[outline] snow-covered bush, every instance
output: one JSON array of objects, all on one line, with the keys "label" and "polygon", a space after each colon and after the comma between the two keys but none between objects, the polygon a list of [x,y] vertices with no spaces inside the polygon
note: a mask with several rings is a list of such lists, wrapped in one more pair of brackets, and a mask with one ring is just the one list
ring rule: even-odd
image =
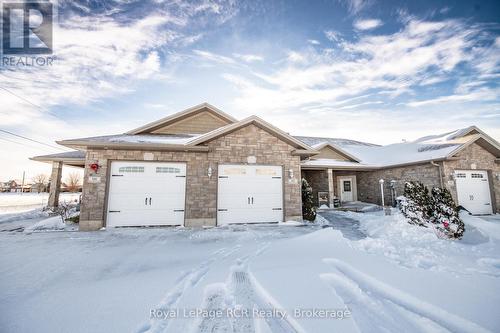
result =
[{"label": "snow-covered bush", "polygon": [[410,224],[434,228],[439,237],[456,238],[461,238],[465,230],[464,224],[459,218],[456,206],[450,193],[446,188],[432,188],[430,195],[427,188],[421,182],[406,182],[403,196],[398,197],[399,208]]},{"label": "snow-covered bush", "polygon": [[408,220],[410,224],[414,224],[424,226],[428,224],[430,215],[431,199],[427,188],[421,182],[406,182],[404,188],[404,195],[399,197],[398,198],[400,210]]},{"label": "snow-covered bush", "polygon": [[314,221],[316,217],[316,209],[314,205],[314,201],[311,187],[309,185],[306,179],[302,178],[302,214],[304,219],[310,221]]},{"label": "snow-covered bush", "polygon": [[464,222],[460,218],[454,201],[449,191],[445,188],[438,188],[436,187],[431,190],[433,205],[433,209],[431,221],[439,231],[443,233],[450,238],[461,238],[465,230]]}]

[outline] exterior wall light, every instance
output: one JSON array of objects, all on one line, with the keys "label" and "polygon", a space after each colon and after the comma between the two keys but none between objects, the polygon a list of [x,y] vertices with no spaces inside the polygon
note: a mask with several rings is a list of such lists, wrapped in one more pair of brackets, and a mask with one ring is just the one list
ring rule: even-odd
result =
[{"label": "exterior wall light", "polygon": [[212,175],[212,168],[210,165],[208,168],[207,174],[209,178],[210,179]]},{"label": "exterior wall light", "polygon": [[381,193],[381,203],[383,208],[385,206],[384,197],[384,191],[383,184],[384,186],[384,181],[385,180],[381,179],[379,181]]},{"label": "exterior wall light", "polygon": [[288,170],[289,174],[289,178],[292,179],[294,178],[294,174],[293,169],[290,169]]}]

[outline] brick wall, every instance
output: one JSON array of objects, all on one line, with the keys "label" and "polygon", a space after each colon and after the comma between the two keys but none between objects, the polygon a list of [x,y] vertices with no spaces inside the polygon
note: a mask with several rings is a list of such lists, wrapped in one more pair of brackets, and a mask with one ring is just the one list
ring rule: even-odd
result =
[{"label": "brick wall", "polygon": [[439,179],[439,172],[438,167],[434,166],[429,163],[409,166],[392,168],[373,171],[357,172],[358,200],[377,204],[381,204],[381,193],[379,180],[384,178],[384,198],[386,206],[391,204],[391,197],[390,180],[396,180],[395,188],[396,190],[396,196],[403,194],[405,182],[412,181],[419,181],[429,188],[440,186]]},{"label": "brick wall", "polygon": [[328,175],[326,170],[302,170],[302,177],[306,179],[311,187],[313,192],[314,204],[318,206],[318,191],[322,191],[327,192],[329,191],[328,180]]},{"label": "brick wall", "polygon": [[493,211],[500,214],[500,164],[495,162],[496,158],[495,156],[474,142],[473,144],[469,146],[456,155],[457,159],[444,162],[443,176],[446,184],[452,194],[455,201],[457,200],[457,193],[454,179],[452,175],[455,170],[468,170],[475,169],[488,171],[490,182],[490,186],[492,197]]},{"label": "brick wall", "polygon": [[[266,131],[252,124],[208,143],[209,152],[176,152],[150,151],[154,156],[153,161],[187,162],[185,226],[216,225],[217,195],[217,170],[218,164],[231,163],[247,163],[248,156],[256,156],[256,164],[280,165],[284,167],[284,205],[285,219],[301,219],[301,193],[299,177],[300,173],[300,157],[290,155],[294,148]],[[106,206],[107,173],[110,160],[144,160],[144,151],[132,150],[116,150],[88,149],[86,157],[87,164],[85,171],[80,222],[80,230],[97,230],[104,225]],[[93,172],[87,165],[96,161],[102,166],[98,173],[101,178],[99,183],[92,183],[87,180]],[[208,166],[212,167],[213,173],[210,179],[207,174]],[[294,174],[294,179],[289,179],[288,173],[291,168]]]}]

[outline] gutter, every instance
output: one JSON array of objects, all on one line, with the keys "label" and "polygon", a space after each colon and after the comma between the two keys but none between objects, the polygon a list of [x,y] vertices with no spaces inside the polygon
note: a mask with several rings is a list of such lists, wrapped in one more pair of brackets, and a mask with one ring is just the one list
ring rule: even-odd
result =
[{"label": "gutter", "polygon": [[436,167],[438,167],[439,172],[440,186],[442,188],[444,188],[443,180],[442,171],[441,165],[438,164],[433,161],[430,161],[430,164]]},{"label": "gutter", "polygon": [[[182,151],[189,152],[187,151],[200,152],[209,152],[209,146],[191,146],[180,144],[172,144],[150,143],[117,142],[93,142],[73,140],[69,140],[67,141],[56,141],[58,144],[75,149],[84,150],[87,148],[115,149],[118,150],[122,149],[125,150],[139,150],[162,151]],[[83,146],[85,149],[82,149]]]}]

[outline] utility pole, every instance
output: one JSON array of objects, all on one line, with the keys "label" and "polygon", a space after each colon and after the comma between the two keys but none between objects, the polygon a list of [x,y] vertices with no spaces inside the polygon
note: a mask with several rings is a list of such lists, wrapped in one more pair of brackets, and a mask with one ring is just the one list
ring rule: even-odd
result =
[{"label": "utility pole", "polygon": [[22,183],[21,188],[21,195],[22,195],[24,191],[25,175],[25,171],[23,171]]}]

